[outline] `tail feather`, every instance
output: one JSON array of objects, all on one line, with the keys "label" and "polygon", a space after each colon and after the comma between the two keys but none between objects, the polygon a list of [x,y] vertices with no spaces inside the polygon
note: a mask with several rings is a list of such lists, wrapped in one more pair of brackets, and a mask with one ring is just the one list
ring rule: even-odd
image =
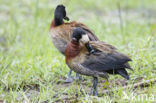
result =
[{"label": "tail feather", "polygon": [[106,71],[104,71],[110,74],[119,74],[120,75],[128,80],[129,80],[129,76],[126,70],[124,69],[126,68],[122,68],[118,69],[115,69],[114,71],[114,69]]},{"label": "tail feather", "polygon": [[125,68],[127,68],[133,71],[133,70],[129,64],[130,63],[126,63],[124,64]]},{"label": "tail feather", "polygon": [[125,79],[129,80],[129,76],[126,70],[123,68],[124,69],[119,69],[116,71],[117,73],[118,74],[125,78]]}]

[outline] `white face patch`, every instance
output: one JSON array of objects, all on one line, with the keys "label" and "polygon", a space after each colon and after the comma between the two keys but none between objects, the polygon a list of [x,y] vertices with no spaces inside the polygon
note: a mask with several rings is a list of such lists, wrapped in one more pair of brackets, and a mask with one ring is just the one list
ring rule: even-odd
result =
[{"label": "white face patch", "polygon": [[79,40],[83,43],[88,43],[89,42],[89,38],[87,34],[85,34],[81,36],[83,37]]}]

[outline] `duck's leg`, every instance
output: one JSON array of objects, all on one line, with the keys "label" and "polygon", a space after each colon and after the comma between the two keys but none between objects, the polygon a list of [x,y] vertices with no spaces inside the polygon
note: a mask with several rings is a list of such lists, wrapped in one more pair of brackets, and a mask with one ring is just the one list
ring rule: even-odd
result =
[{"label": "duck's leg", "polygon": [[68,76],[65,82],[67,83],[71,83],[73,80],[71,76],[72,72],[71,68],[68,74]]},{"label": "duck's leg", "polygon": [[82,79],[80,75],[78,74],[80,73],[76,73],[76,75],[75,79],[77,80],[81,80]]},{"label": "duck's leg", "polygon": [[[72,71],[71,69],[68,74],[68,76],[65,82],[68,83],[69,83],[73,82],[73,78],[71,77]],[[82,79],[80,75],[78,74],[80,73],[76,73],[76,75],[75,79],[77,80],[81,80]]]},{"label": "duck's leg", "polygon": [[92,77],[94,78],[93,81],[93,87],[91,91],[91,95],[96,96],[98,95],[97,86],[98,82],[98,78],[96,77]]}]

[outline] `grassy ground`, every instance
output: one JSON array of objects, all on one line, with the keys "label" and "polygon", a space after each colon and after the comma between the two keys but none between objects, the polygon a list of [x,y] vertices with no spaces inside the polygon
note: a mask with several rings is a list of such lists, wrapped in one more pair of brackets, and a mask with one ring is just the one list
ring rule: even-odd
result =
[{"label": "grassy ground", "polygon": [[[145,88],[133,88],[134,83],[136,83],[156,78],[156,32],[155,34],[156,26],[156,0],[122,0],[113,2],[109,0],[59,0],[9,0],[0,0],[0,79],[0,101],[11,103],[16,102],[55,102],[80,102],[89,103],[96,102],[100,103],[107,102],[141,102],[152,102],[156,101],[156,89],[155,85],[151,85]],[[49,28],[53,15],[55,7],[60,3],[66,5],[68,15],[72,20],[76,20],[84,23],[89,26],[101,40],[109,43],[117,47],[120,51],[129,55],[132,59],[131,65],[134,69],[134,71],[129,71],[131,80],[127,81],[119,76],[110,76],[108,84],[102,77],[99,84],[99,97],[92,97],[87,95],[91,87],[91,82],[92,78],[83,76],[83,80],[71,83],[72,84],[63,84],[65,79],[69,70],[69,69],[65,63],[64,57],[58,52],[52,44],[49,35]],[[124,85],[132,85],[131,88],[123,89]],[[105,93],[106,88],[109,90],[116,90],[110,93]],[[119,7],[121,13],[119,13]],[[118,90],[114,89],[118,88]]]}]

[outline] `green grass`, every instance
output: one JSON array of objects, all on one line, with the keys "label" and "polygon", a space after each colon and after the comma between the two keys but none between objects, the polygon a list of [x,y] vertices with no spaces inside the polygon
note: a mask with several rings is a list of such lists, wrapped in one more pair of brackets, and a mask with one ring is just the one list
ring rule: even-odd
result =
[{"label": "green grass", "polygon": [[[63,84],[63,81],[67,75],[69,69],[65,63],[64,57],[56,50],[51,41],[49,34],[49,28],[53,15],[55,7],[62,2],[67,8],[67,13],[71,20],[76,20],[82,22],[92,29],[101,40],[109,43],[117,47],[119,51],[128,54],[132,59],[131,65],[134,69],[134,71],[129,71],[131,79],[127,83],[130,85],[145,80],[149,80],[156,77],[156,32],[155,34],[156,26],[156,22],[152,22],[149,20],[154,19],[156,21],[154,12],[145,15],[143,10],[156,11],[156,0],[144,0],[143,4],[138,0],[117,0],[113,2],[109,0],[83,0],[83,2],[80,0],[42,0],[0,0],[0,79],[0,100],[10,103],[27,101],[28,102],[54,102],[58,101],[65,102],[82,102],[86,103],[97,102],[103,103],[104,102],[137,102],[144,103],[149,101],[145,99],[141,100],[136,99],[125,99],[125,92],[130,98],[134,92],[136,98],[142,94],[148,95],[149,99],[153,94],[156,102],[156,87],[152,85],[146,88],[138,88],[133,90],[130,88],[123,90],[121,84],[108,89],[114,90],[117,86],[120,89],[110,94],[105,94],[100,97],[89,97],[87,93],[91,88],[91,79],[93,78],[83,76],[83,81],[76,82],[75,80],[72,84]],[[118,11],[117,3],[121,4],[121,10],[132,10],[133,12],[128,12],[127,16],[122,14],[123,27],[121,29],[118,15],[115,15],[115,11]],[[123,80],[123,78],[119,76],[110,76],[109,80],[110,84],[114,84],[118,81]],[[102,93],[107,83],[100,83],[99,88],[99,93]],[[32,95],[28,98],[28,93],[32,90]],[[100,81],[105,81],[101,77]],[[145,9],[141,9],[142,6]],[[117,20],[114,22],[111,20]],[[137,78],[143,78],[140,80]],[[68,100],[64,98],[70,98]],[[153,102],[152,100],[148,102]]]}]

